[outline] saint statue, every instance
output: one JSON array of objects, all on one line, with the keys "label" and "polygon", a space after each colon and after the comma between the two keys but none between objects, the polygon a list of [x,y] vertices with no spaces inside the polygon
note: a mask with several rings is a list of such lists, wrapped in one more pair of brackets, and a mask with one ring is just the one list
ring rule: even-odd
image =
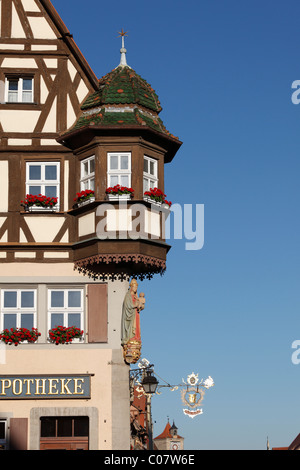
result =
[{"label": "saint statue", "polygon": [[124,351],[124,355],[126,362],[135,363],[140,358],[141,343],[140,320],[140,311],[144,309],[145,305],[145,297],[143,293],[140,293],[139,298],[137,294],[138,284],[134,278],[130,283],[130,287],[124,298],[122,310],[121,344],[122,344]]}]

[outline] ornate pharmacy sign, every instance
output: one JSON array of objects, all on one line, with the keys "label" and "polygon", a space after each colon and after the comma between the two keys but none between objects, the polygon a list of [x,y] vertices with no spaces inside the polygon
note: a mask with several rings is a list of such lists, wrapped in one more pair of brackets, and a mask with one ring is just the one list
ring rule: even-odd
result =
[{"label": "ornate pharmacy sign", "polygon": [[90,375],[72,375],[42,376],[0,376],[0,401],[6,399],[10,400],[17,399],[73,399],[86,399],[91,397]]},{"label": "ornate pharmacy sign", "polygon": [[199,382],[198,374],[192,373],[187,378],[187,382],[183,381],[185,386],[181,391],[181,395],[182,401],[185,407],[183,409],[183,413],[191,418],[193,418],[203,413],[201,406],[204,398],[205,390],[211,388],[214,384],[214,380],[209,376],[204,382],[203,379]]}]

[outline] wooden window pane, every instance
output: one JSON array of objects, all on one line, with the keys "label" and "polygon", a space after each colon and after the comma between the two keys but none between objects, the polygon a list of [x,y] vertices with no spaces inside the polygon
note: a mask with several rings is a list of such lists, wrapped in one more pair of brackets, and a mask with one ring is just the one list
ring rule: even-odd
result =
[{"label": "wooden window pane", "polygon": [[8,292],[4,292],[4,308],[16,308],[17,306],[17,292],[15,291],[6,291]]},{"label": "wooden window pane", "polygon": [[72,418],[61,418],[57,420],[57,437],[72,437]]},{"label": "wooden window pane", "polygon": [[41,418],[41,437],[56,437],[56,419],[51,417],[49,418]]},{"label": "wooden window pane", "polygon": [[41,180],[41,166],[37,165],[29,165],[29,180],[33,180],[37,181]]},{"label": "wooden window pane", "polygon": [[32,291],[22,291],[21,294],[21,308],[34,308],[34,292]]},{"label": "wooden window pane", "polygon": [[87,417],[77,417],[79,418],[74,418],[74,437],[88,437],[89,435],[89,418]]},{"label": "wooden window pane", "polygon": [[35,315],[26,313],[27,314],[21,314],[21,328],[25,328],[31,330],[34,326],[34,316]]},{"label": "wooden window pane", "polygon": [[17,315],[15,314],[4,314],[4,329],[16,328],[17,324]]},{"label": "wooden window pane", "polygon": [[111,155],[110,158],[110,169],[113,170],[118,169],[118,156],[116,155]]},{"label": "wooden window pane", "polygon": [[57,180],[57,166],[55,165],[46,165],[45,168],[45,180]]},{"label": "wooden window pane", "polygon": [[56,327],[59,326],[65,326],[63,325],[64,321],[64,314],[62,313],[52,313],[51,316],[51,329]]}]

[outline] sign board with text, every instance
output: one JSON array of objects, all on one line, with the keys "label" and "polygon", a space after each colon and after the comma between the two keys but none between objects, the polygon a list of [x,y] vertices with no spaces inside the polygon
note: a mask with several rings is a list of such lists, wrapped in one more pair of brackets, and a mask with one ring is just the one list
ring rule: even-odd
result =
[{"label": "sign board with text", "polygon": [[45,375],[41,376],[21,376],[0,376],[0,400],[7,399],[11,400],[14,399],[71,399],[87,399],[91,397],[91,375],[53,375],[49,376]]}]

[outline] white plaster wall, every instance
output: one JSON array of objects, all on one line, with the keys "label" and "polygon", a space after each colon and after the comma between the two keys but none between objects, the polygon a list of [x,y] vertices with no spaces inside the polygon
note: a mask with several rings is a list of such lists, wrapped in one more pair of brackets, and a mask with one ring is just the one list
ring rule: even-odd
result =
[{"label": "white plaster wall", "polygon": [[110,231],[128,231],[132,230],[132,214],[130,209],[118,209],[116,210],[108,210],[107,213],[107,230]]},{"label": "white plaster wall", "polygon": [[0,47],[0,49],[9,50],[24,50],[25,48],[24,44],[2,44],[1,42]]},{"label": "white plaster wall", "polygon": [[15,110],[5,110],[1,109],[1,122],[4,132],[25,132],[32,133],[34,130],[39,117],[41,113],[41,111],[18,110],[17,116]]},{"label": "white plaster wall", "polygon": [[159,237],[161,233],[160,220],[160,213],[146,210],[145,213],[145,232],[151,235],[153,235]]},{"label": "white plaster wall", "polygon": [[56,217],[52,215],[48,216],[37,217],[31,216],[25,217],[25,220],[36,242],[52,242],[64,223],[65,219],[64,217]]},{"label": "white plaster wall", "polygon": [[56,39],[56,35],[45,18],[41,17],[28,17],[28,20],[30,24],[35,39]]},{"label": "white plaster wall", "polygon": [[11,37],[14,38],[26,38],[26,35],[21,23],[14,4],[12,4],[12,28]]},{"label": "white plaster wall", "polygon": [[36,12],[40,12],[40,10],[37,5],[35,1],[33,0],[22,0],[22,4],[25,11]]},{"label": "white plaster wall", "polygon": [[37,65],[35,60],[31,58],[15,58],[7,57],[3,60],[2,65],[2,67],[5,68],[24,69],[29,68],[37,68]]},{"label": "white plaster wall", "polygon": [[95,231],[95,215],[94,213],[90,213],[78,219],[78,231],[79,237],[94,233]]},{"label": "white plaster wall", "polygon": [[82,79],[77,89],[77,96],[80,103],[82,102],[89,92],[89,91],[83,80]]},{"label": "white plaster wall", "polygon": [[0,185],[1,189],[0,208],[0,212],[8,212],[8,161],[2,160],[4,161],[0,161]]}]

